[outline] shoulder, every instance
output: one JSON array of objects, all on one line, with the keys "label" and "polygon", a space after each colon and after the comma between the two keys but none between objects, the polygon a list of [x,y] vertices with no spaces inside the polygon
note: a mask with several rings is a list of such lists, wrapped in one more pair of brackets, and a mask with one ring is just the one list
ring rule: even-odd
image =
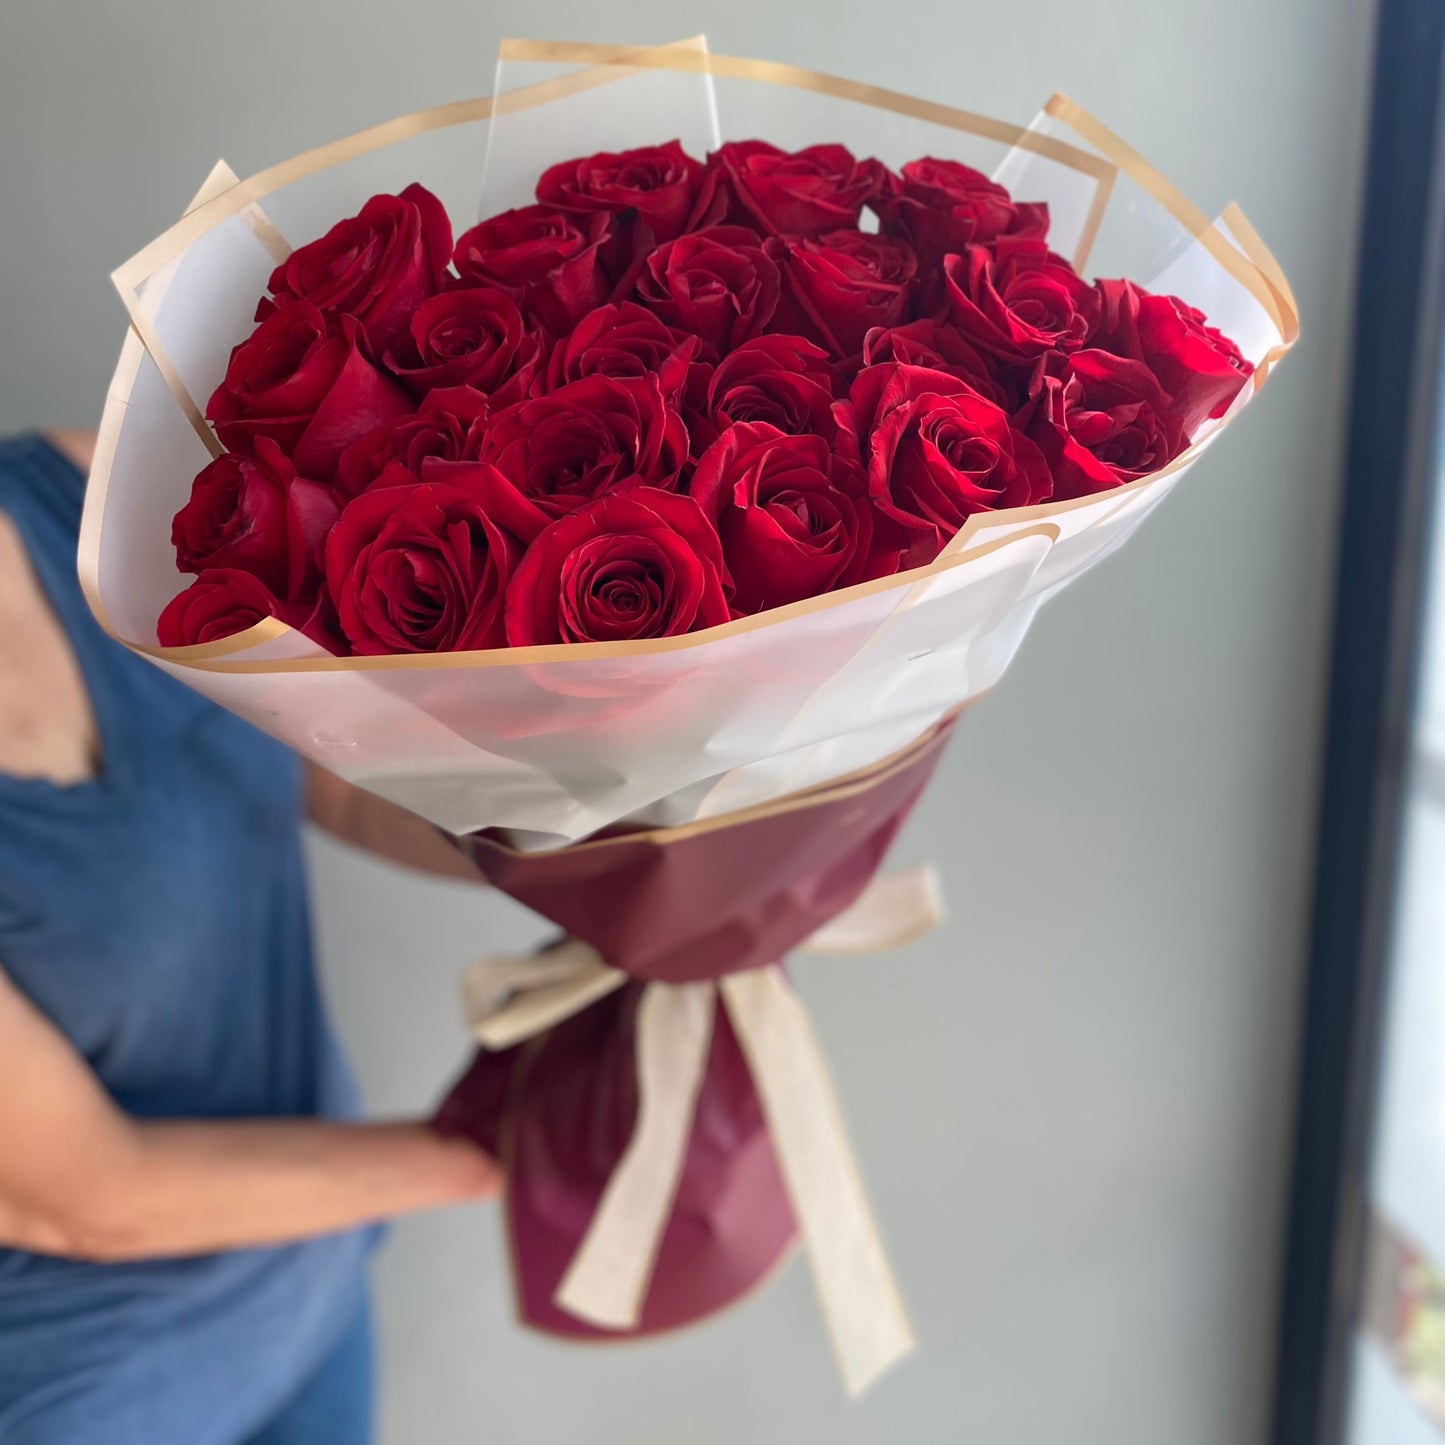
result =
[{"label": "shoulder", "polygon": [[42,440],[69,463],[81,475],[87,475],[93,461],[97,438],[95,432],[67,429],[54,429],[41,433]]}]

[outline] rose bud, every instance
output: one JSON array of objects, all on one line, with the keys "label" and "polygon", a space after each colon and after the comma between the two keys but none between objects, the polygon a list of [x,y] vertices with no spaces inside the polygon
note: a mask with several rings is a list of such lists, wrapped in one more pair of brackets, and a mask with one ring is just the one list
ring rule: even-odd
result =
[{"label": "rose bud", "polygon": [[1183,449],[1187,442],[1177,416],[1170,409],[1169,400],[1152,371],[1142,363],[1089,348],[1067,357],[1055,356],[1041,364],[1033,385],[1033,400],[1018,419],[1026,434],[1040,447],[1053,473],[1055,497],[1072,498],[1108,490],[1161,469]]},{"label": "rose bud", "polygon": [[905,242],[854,231],[836,231],[814,239],[786,241],[786,276],[795,299],[838,359],[857,358],[870,329],[896,326],[908,316],[918,264],[910,246]]},{"label": "rose bud", "polygon": [[1101,299],[1101,317],[1089,345],[1145,363],[1158,379],[1168,399],[1169,408],[1178,418],[1186,436],[1191,437],[1204,420],[1222,417],[1255,370],[1231,339],[1209,324],[1204,314],[1173,295],[1154,295],[1127,281],[1100,280],[1095,284]]},{"label": "rose bud", "polygon": [[518,403],[490,417],[483,440],[480,459],[496,465],[523,494],[553,517],[579,506],[602,493],[624,486],[674,487],[688,455],[688,436],[680,414],[668,404],[657,376],[614,378],[595,374],[567,384],[547,395]]},{"label": "rose bud", "polygon": [[633,301],[599,307],[583,318],[569,335],[557,341],[547,365],[547,387],[550,391],[593,374],[619,379],[657,375],[664,395],[674,400],[686,381],[688,368],[701,345],[696,337],[669,327],[654,314]]},{"label": "rose bud", "polygon": [[765,253],[758,237],[744,227],[717,226],[681,237],[652,251],[635,285],[637,299],[670,326],[700,337],[708,357],[716,360],[763,330],[776,311],[780,293],[779,266]]},{"label": "rose bud", "polygon": [[759,336],[735,349],[715,367],[695,367],[685,417],[695,456],[701,453],[729,425],[746,422],[766,423],[788,434],[815,434],[831,440],[837,430],[831,410],[835,399],[836,373],[825,351],[803,337],[779,334]]},{"label": "rose bud", "polygon": [[485,220],[462,235],[456,244],[455,263],[463,285],[492,286],[514,295],[525,314],[558,336],[568,332],[583,316],[606,300],[613,286],[602,264],[601,250],[609,239],[609,219],[607,215],[572,216],[548,206],[528,205]]},{"label": "rose bud", "polygon": [[940,372],[896,364],[864,368],[854,381],[848,401],[837,406],[843,452],[858,459],[866,474],[868,491],[878,511],[906,532],[903,566],[910,567],[931,561],[973,513],[1034,505],[1049,498],[1054,486],[1041,449],[1012,426],[1007,413],[957,378]]},{"label": "rose bud", "polygon": [[703,455],[688,492],[718,528],[734,611],[749,614],[818,595],[862,578],[867,567],[872,533],[871,510],[855,467],[837,456],[823,437],[790,435],[764,423],[741,423],[726,429]]},{"label": "rose bud", "polygon": [[[325,555],[327,587],[335,603],[339,626],[357,655],[482,649],[503,644],[503,595],[521,550],[519,542],[492,520],[480,490],[453,479],[433,480],[434,463],[425,463],[420,484],[399,466],[346,506],[328,538]],[[398,485],[386,485],[390,475],[395,475]]]},{"label": "rose bud", "polygon": [[279,597],[296,603],[314,595],[319,576],[319,551],[339,509],[327,486],[300,477],[280,449],[266,438],[258,438],[255,457],[228,452],[210,463],[196,476],[188,502],[175,515],[171,532],[180,571],[198,573],[212,568],[248,571]]},{"label": "rose bud", "polygon": [[339,460],[333,488],[347,500],[374,485],[390,465],[399,464],[418,476],[427,457],[451,461],[474,459],[479,453],[487,411],[486,397],[468,387],[435,389],[426,396],[419,411],[377,428],[348,447]]},{"label": "rose bud", "polygon": [[647,487],[599,498],[552,523],[529,547],[511,582],[506,598],[506,634],[511,646],[627,641],[676,635],[726,622],[731,616],[723,593],[721,547],[711,526],[693,499]]},{"label": "rose bud", "polygon": [[248,572],[232,568],[216,568],[202,572],[198,578],[168,603],[158,619],[156,636],[162,647],[187,646],[215,641],[243,632],[272,616],[282,617],[289,610],[260,579]]},{"label": "rose bud", "polygon": [[991,244],[1006,235],[1044,240],[1050,224],[1047,204],[1014,202],[1007,189],[975,170],[954,160],[926,157],[908,163],[871,204],[879,216],[881,234],[907,239],[918,255],[922,274],[935,275],[947,254],[961,254],[972,244]]},{"label": "rose bud", "polygon": [[[355,217],[341,221],[319,239],[294,251],[271,275],[269,286],[277,302],[295,299],[307,301],[325,313],[352,316],[383,342],[404,327],[419,304],[441,288],[452,256],[452,228],[443,204],[426,188],[413,183],[399,195],[374,195]],[[258,320],[271,309],[264,301]]]},{"label": "rose bud", "polygon": [[951,321],[974,348],[1004,364],[1030,364],[1050,350],[1072,351],[1082,346],[1099,318],[1099,297],[1066,260],[1050,252],[1043,241],[1004,236],[994,247],[971,246],[961,255],[950,255],[945,262],[947,302]]},{"label": "rose bud", "polygon": [[618,153],[601,153],[556,164],[543,173],[535,189],[538,202],[558,210],[576,213],[602,212],[614,215],[633,211],[647,226],[654,243],[666,242],[715,218],[707,214],[713,203],[714,182],[705,166],[684,152],[678,140]]},{"label": "rose bud", "polygon": [[545,351],[539,332],[527,326],[515,301],[498,288],[455,288],[424,301],[411,319],[407,331],[395,340],[385,359],[387,367],[415,397],[440,387],[469,387],[485,395],[498,408],[525,396]]},{"label": "rose bud", "polygon": [[935,318],[924,318],[897,327],[873,329],[865,338],[863,352],[865,366],[894,362],[948,373],[968,383],[973,389],[1007,410],[1012,410],[1015,399],[996,378],[984,357],[966,341],[956,327]]},{"label": "rose bud", "polygon": [[843,146],[823,143],[790,154],[762,140],[726,143],[710,157],[709,165],[724,178],[735,204],[727,219],[774,234],[802,236],[857,226],[862,205],[871,202],[884,183],[887,170],[874,158],[860,162]]},{"label": "rose bud", "polygon": [[374,366],[360,348],[357,324],[348,317],[333,327],[314,305],[297,300],[277,308],[232,352],[224,380],[211,397],[205,413],[228,450],[251,454],[262,436],[276,443],[303,475],[323,482],[333,478],[341,452],[356,439],[412,411],[414,404],[403,389]]}]

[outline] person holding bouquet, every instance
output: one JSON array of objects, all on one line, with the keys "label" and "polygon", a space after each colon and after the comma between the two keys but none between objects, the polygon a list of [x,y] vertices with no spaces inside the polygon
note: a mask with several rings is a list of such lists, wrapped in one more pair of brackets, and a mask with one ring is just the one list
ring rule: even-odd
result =
[{"label": "person holding bouquet", "polygon": [[477,1145],[421,1122],[359,1123],[357,1094],[328,1022],[315,975],[300,846],[302,811],[338,835],[415,867],[476,879],[470,864],[431,826],[313,767],[110,641],[87,610],[75,573],[77,530],[92,438],[71,434],[0,441],[0,1439],[8,1445],[361,1445],[371,1438],[371,1362],[365,1274],[369,1227],[390,1217],[498,1192],[499,1168]]}]

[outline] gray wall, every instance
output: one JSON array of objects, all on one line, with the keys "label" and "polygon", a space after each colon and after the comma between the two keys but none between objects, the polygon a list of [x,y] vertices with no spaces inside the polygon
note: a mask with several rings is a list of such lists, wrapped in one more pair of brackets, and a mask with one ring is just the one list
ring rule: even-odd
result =
[{"label": "gray wall", "polygon": [[[943,865],[956,916],[947,932],[896,957],[800,966],[924,1343],[921,1353],[854,1409],[842,1405],[802,1267],[724,1321],[649,1349],[584,1350],[547,1343],[512,1326],[494,1216],[472,1209],[403,1224],[380,1259],[388,1445],[527,1439],[553,1445],[665,1442],[981,1442],[985,1445],[1213,1445],[1264,1440],[1348,324],[1371,9],[1363,0],[915,0],[901,5],[782,5],[773,0],[409,1],[9,0],[0,8],[0,426],[94,422],[121,328],[105,275],[171,218],[219,154],[243,172],[410,108],[486,91],[499,36],[659,41],[708,30],[715,50],[790,61],[1025,120],[1054,88],[1096,109],[1211,211],[1237,196],[1291,273],[1306,316],[1306,339],[1271,389],[1135,542],[1044,613],[1005,683],[970,716],[900,851]],[[460,1056],[453,977],[474,951],[535,936],[524,914],[466,890],[419,883],[319,843],[312,856],[329,987],[376,1107],[421,1108]]]}]

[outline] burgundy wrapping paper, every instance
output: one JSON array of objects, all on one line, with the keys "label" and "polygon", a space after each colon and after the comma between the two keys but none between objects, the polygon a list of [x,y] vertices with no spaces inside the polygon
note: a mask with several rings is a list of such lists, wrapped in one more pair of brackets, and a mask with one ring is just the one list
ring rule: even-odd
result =
[{"label": "burgundy wrapping paper", "polygon": [[690,982],[772,965],[856,900],[867,886],[938,763],[952,720],[877,767],[774,804],[683,827],[596,839],[546,853],[520,853],[483,834],[464,840],[478,867],[496,886],[597,949],[606,961],[636,979],[535,1039],[500,1053],[482,1052],[438,1118],[456,1128],[459,1109],[466,1112],[466,1131],[491,1146],[506,1166],[508,1223],[519,1315],[531,1327],[574,1338],[628,1339],[674,1330],[721,1310],[762,1284],[786,1256],[797,1230],[757,1094],[724,1008],[717,1008],[711,1047],[679,1183],[638,1325],[633,1330],[602,1330],[567,1314],[552,1301],[634,1129],[638,1106],[634,1043],[637,1006],[648,981]]}]

